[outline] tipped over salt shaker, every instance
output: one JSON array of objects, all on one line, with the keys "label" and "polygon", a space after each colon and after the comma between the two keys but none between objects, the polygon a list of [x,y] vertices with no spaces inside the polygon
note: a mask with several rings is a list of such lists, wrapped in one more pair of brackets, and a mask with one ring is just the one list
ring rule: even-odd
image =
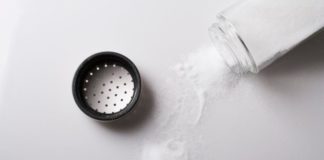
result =
[{"label": "tipped over salt shaker", "polygon": [[217,15],[217,21],[209,29],[210,35],[217,49],[218,49],[226,63],[234,72],[251,72],[256,73],[264,68],[315,33],[322,29],[324,25],[324,0],[283,0],[279,1],[267,0],[247,0],[236,4],[228,8]]}]

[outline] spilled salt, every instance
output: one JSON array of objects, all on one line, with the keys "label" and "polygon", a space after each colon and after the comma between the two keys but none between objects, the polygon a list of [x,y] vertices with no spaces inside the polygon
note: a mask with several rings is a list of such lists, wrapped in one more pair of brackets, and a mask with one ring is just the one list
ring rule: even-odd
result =
[{"label": "spilled salt", "polygon": [[188,159],[188,154],[185,147],[187,145],[182,141],[172,139],[168,139],[168,140],[158,143],[147,143],[149,144],[144,146],[144,151],[142,155],[142,159],[149,160],[180,160],[178,159],[184,160]]},{"label": "spilled salt", "polygon": [[[193,124],[197,124],[200,120],[206,103],[206,99],[209,95],[214,96],[219,96],[225,92],[230,88],[227,87],[233,87],[238,81],[241,75],[232,73],[229,69],[224,63],[222,59],[215,48],[211,46],[202,47],[195,52],[187,56],[184,61],[174,66],[174,70],[179,77],[180,81],[188,87],[192,87],[198,101],[197,105],[193,109],[194,114],[193,119]],[[186,92],[182,94],[186,97]]]},{"label": "spilled salt", "polygon": [[226,96],[227,92],[234,88],[240,79],[240,75],[232,73],[218,53],[214,46],[203,46],[197,50],[189,54],[185,54],[180,62],[171,67],[171,71],[174,75],[167,78],[164,85],[166,88],[161,92],[159,104],[163,106],[158,110],[157,125],[161,125],[153,137],[147,139],[143,146],[141,155],[143,160],[149,159],[154,160],[166,159],[171,160],[177,159],[184,160],[189,159],[192,157],[199,157],[199,152],[195,148],[199,147],[197,144],[201,143],[200,135],[195,132],[196,128],[199,127],[204,116],[204,111],[210,99],[221,98],[222,96]]}]

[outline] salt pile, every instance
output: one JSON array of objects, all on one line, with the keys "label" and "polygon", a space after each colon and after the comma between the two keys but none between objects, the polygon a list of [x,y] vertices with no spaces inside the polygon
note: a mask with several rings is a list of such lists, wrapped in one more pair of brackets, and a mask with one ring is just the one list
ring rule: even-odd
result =
[{"label": "salt pile", "polygon": [[240,79],[240,75],[231,72],[213,46],[205,46],[190,54],[184,55],[183,60],[177,64],[170,68],[174,74],[171,78],[167,78],[164,90],[159,98],[163,107],[158,112],[158,117],[155,117],[160,126],[157,134],[150,138],[143,144],[142,155],[143,160],[157,160],[164,159],[173,160],[180,159],[178,160],[196,159],[193,157],[199,157],[199,144],[201,144],[201,136],[194,132],[198,126],[199,126],[204,114],[204,110],[208,103],[208,100],[216,97],[220,97],[226,94],[230,90],[236,86]]},{"label": "salt pile", "polygon": [[[191,54],[183,61],[185,62],[180,63],[175,66],[175,71],[179,77],[183,84],[187,85],[186,88],[189,87],[193,88],[194,91],[198,100],[197,107],[192,107],[194,116],[193,123],[197,124],[201,118],[206,101],[209,96],[220,96],[227,91],[229,87],[235,86],[239,79],[240,75],[232,73],[229,69],[224,63],[222,58],[215,48],[211,46],[212,47],[204,47],[200,48],[197,52]],[[186,94],[184,92],[184,97]]]}]

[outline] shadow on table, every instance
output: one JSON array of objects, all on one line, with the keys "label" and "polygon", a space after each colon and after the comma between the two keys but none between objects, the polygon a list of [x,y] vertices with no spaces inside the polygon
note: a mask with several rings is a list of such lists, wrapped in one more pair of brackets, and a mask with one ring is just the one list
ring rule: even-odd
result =
[{"label": "shadow on table", "polygon": [[120,119],[116,120],[116,121],[104,123],[98,122],[101,125],[109,129],[121,132],[129,132],[133,131],[138,130],[146,123],[148,122],[152,114],[154,107],[154,99],[151,89],[150,91],[150,86],[142,79],[142,89],[140,98],[135,107],[132,111]]}]

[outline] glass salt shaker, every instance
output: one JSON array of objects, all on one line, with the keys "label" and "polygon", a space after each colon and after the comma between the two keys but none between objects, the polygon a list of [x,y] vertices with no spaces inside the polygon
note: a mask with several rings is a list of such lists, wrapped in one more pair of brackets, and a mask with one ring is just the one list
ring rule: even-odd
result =
[{"label": "glass salt shaker", "polygon": [[209,29],[210,35],[216,47],[229,67],[235,72],[251,72],[256,73],[264,68],[315,33],[323,28],[324,24],[324,0],[283,0],[279,1],[267,0],[246,0],[231,6],[217,15],[217,20]]}]

